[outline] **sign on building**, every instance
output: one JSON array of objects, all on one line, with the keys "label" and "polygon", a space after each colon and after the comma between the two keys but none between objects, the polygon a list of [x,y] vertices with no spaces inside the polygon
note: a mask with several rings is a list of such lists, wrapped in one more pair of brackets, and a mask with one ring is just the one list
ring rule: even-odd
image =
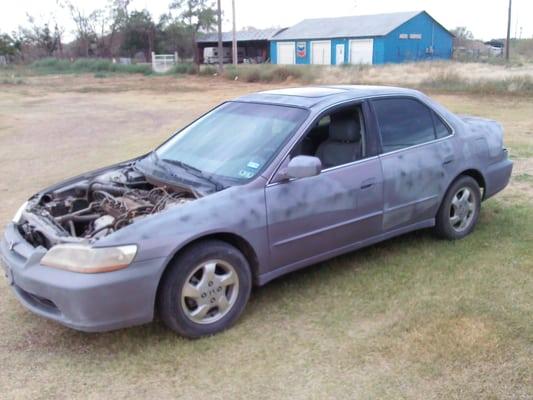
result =
[{"label": "sign on building", "polygon": [[297,57],[300,58],[305,58],[306,56],[306,42],[297,42],[297,51],[296,49]]}]

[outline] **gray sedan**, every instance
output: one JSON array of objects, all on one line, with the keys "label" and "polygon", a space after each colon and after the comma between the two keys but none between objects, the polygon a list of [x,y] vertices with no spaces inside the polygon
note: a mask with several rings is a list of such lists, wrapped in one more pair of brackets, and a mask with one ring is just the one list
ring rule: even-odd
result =
[{"label": "gray sedan", "polygon": [[502,190],[509,181],[512,165],[504,146],[501,125],[485,119],[455,115],[416,90],[387,87],[335,86],[298,88],[260,92],[221,104],[171,137],[154,151],[141,157],[78,176],[38,192],[22,205],[6,229],[0,245],[0,253],[9,283],[20,302],[35,313],[81,331],[104,331],[150,322],[157,313],[169,328],[188,338],[217,333],[234,323],[244,310],[253,285],[263,285],[283,274],[414,230],[431,227],[443,238],[459,240],[473,231],[479,216],[481,202]]}]

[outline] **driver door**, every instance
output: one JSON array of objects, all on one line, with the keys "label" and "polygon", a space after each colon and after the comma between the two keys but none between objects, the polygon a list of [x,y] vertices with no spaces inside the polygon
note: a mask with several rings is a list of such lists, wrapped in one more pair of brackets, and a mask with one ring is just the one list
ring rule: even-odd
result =
[{"label": "driver door", "polygon": [[[383,194],[383,178],[379,159],[367,149],[361,159],[328,168],[315,176],[272,183],[266,186],[266,201],[271,262],[272,269],[313,261],[313,259],[349,249],[353,245],[363,240],[380,234],[382,230]],[[363,128],[364,134],[368,136],[368,131]],[[362,144],[370,142],[367,137]]]}]

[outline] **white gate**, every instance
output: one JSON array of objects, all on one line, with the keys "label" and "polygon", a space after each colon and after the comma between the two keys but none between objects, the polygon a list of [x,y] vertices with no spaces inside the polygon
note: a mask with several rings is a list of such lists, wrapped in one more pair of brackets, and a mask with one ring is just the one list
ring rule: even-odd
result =
[{"label": "white gate", "polygon": [[169,71],[173,66],[177,64],[178,60],[178,55],[176,51],[174,54],[160,54],[156,55],[153,51],[152,54],[152,67],[153,71],[159,73],[163,73]]}]

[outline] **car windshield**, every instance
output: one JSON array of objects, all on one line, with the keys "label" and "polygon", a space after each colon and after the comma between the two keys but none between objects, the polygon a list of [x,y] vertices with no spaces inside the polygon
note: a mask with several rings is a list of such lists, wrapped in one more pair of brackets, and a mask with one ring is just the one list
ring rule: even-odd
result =
[{"label": "car windshield", "polygon": [[204,116],[183,130],[156,150],[157,157],[164,162],[181,165],[202,173],[235,180],[246,180],[255,177],[275,154],[288,137],[298,128],[307,116],[307,111],[299,108],[254,103],[230,102],[222,105]]}]

